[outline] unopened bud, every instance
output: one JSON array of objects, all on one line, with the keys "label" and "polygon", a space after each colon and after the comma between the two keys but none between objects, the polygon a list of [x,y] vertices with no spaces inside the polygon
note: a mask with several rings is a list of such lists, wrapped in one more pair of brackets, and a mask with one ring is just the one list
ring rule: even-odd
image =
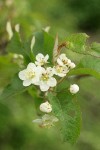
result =
[{"label": "unopened bud", "polygon": [[79,86],[76,84],[74,84],[70,86],[70,91],[72,94],[76,94],[79,90]]},{"label": "unopened bud", "polygon": [[52,111],[52,107],[49,103],[48,101],[46,102],[41,104],[40,106],[40,110],[43,112],[50,113]]}]

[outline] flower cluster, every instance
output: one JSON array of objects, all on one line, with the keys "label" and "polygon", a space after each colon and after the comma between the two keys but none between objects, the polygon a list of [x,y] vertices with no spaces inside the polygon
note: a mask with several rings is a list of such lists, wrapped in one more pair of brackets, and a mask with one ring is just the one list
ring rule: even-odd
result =
[{"label": "flower cluster", "polygon": [[74,68],[75,66],[75,65],[71,60],[67,58],[65,54],[61,54],[57,59],[55,66],[51,68],[52,67],[46,67],[45,63],[46,64],[50,63],[48,61],[49,57],[48,53],[45,57],[43,54],[39,53],[40,54],[36,55],[36,59],[35,63],[30,62],[27,67],[27,68],[19,72],[19,77],[22,81],[23,79],[23,86],[28,86],[32,84],[37,85],[39,86],[41,91],[45,92],[49,90],[51,88],[55,87],[57,85],[57,81],[55,77],[53,76],[56,75],[60,77],[65,77],[66,75],[69,71],[69,70]]},{"label": "flower cluster", "polygon": [[72,62],[71,61],[71,60],[66,57],[66,54],[62,54],[57,58],[57,62],[55,66],[54,67],[54,74],[59,76],[60,77],[65,77],[66,75],[69,71],[71,69],[75,68],[75,64]]},{"label": "flower cluster", "polygon": [[[71,69],[75,68],[75,64],[69,59],[66,56],[66,54],[60,54],[57,58],[54,66],[53,67],[47,66],[49,64],[48,59],[49,59],[49,55],[48,54],[45,56],[42,54],[40,53],[36,55],[36,59],[34,63],[32,62],[30,62],[27,66],[27,68],[19,72],[19,74],[18,74],[20,79],[23,80],[23,86],[30,86],[31,84],[39,86],[41,91],[44,92],[48,91],[51,88],[55,87],[57,85],[57,81],[56,76],[63,78],[65,77],[70,70]],[[47,114],[52,112],[52,105],[47,101],[40,105],[40,111],[47,113],[41,118],[33,120],[33,122],[38,124],[42,127],[51,127],[54,123],[58,121],[58,120],[59,119],[54,116]],[[72,86],[71,84],[69,90],[72,94],[76,94],[79,90],[79,89],[78,85],[74,84]],[[33,37],[31,46],[31,50],[34,45],[35,41],[34,37]]]}]

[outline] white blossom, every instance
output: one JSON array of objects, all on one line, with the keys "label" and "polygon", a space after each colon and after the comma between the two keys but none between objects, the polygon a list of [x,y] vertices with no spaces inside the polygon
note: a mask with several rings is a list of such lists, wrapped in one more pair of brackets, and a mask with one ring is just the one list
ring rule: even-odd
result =
[{"label": "white blossom", "polygon": [[45,127],[50,128],[50,127],[55,125],[53,124],[59,121],[57,117],[53,116],[54,115],[44,114],[46,115],[42,116],[42,118],[36,119],[31,122],[39,124],[40,127]]},{"label": "white blossom", "polygon": [[36,59],[35,64],[39,66],[41,66],[49,62],[47,62],[49,58],[49,57],[48,53],[45,57],[43,54],[40,53],[36,55]]},{"label": "white blossom", "polygon": [[71,60],[66,57],[66,54],[62,54],[58,57],[57,62],[60,66],[66,66],[64,65],[68,66],[69,64],[70,62],[71,64]]},{"label": "white blossom", "polygon": [[54,68],[54,74],[60,77],[62,77],[66,76],[66,75],[69,71],[68,67],[67,66],[63,66],[57,65],[58,66],[54,66],[53,70]]},{"label": "white blossom", "polygon": [[56,79],[53,77],[53,73],[54,75],[53,70],[51,67],[46,68],[48,69],[43,68],[42,71],[42,73],[40,79],[39,84],[41,91],[49,91],[47,90],[51,87],[55,87],[57,83]]},{"label": "white blossom", "polygon": [[39,79],[41,73],[42,67],[38,67],[40,66],[36,67],[36,65],[33,63],[29,63],[26,69],[23,70],[18,73],[20,74],[18,74],[20,79],[23,80],[23,86],[28,86],[32,84],[37,85],[38,85]]},{"label": "white blossom", "polygon": [[48,101],[44,103],[43,102],[40,106],[40,109],[42,112],[49,113],[52,111],[52,107],[50,103]]},{"label": "white blossom", "polygon": [[76,94],[79,90],[79,86],[76,84],[72,84],[74,85],[70,85],[70,91],[72,94]]}]

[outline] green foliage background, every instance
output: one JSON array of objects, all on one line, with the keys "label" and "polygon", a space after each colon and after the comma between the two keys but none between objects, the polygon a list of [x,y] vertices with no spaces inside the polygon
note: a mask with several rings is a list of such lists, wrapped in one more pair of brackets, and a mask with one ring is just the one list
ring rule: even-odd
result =
[{"label": "green foliage background", "polygon": [[[72,150],[100,150],[100,133],[99,129],[100,125],[100,121],[99,119],[100,113],[99,109],[100,105],[100,81],[92,77],[84,77],[86,76],[76,79],[80,87],[80,91],[78,95],[78,100],[81,106],[83,119],[82,124],[81,134],[77,143],[73,146],[66,143],[61,143],[58,131],[57,132],[56,127],[49,129],[42,129],[33,124],[32,120],[37,117],[35,107],[33,98],[26,93],[16,96],[12,98],[7,98],[0,102],[0,150],[35,150],[33,149],[42,150],[56,150],[54,149],[63,150],[67,149]],[[11,55],[8,56],[6,52],[6,46],[8,42],[7,34],[5,29],[6,27],[6,23],[9,19],[12,23],[13,27],[18,22],[21,26],[21,32],[23,39],[26,39],[36,31],[46,26],[51,26],[51,33],[55,36],[57,32],[61,40],[65,35],[66,37],[71,33],[81,32],[85,32],[91,37],[90,42],[94,40],[100,42],[100,13],[99,9],[100,5],[100,0],[86,0],[82,1],[78,0],[62,0],[51,0],[50,2],[45,0],[40,1],[38,0],[15,0],[17,1],[12,0],[12,4],[10,6],[6,3],[11,0],[0,0],[0,55],[0,94],[4,87],[8,84],[15,73],[19,71],[19,68],[16,62],[14,62]],[[82,56],[79,54],[71,53],[67,52],[69,57],[77,63]],[[88,64],[88,58],[87,61]],[[100,68],[100,66],[97,67]]]}]

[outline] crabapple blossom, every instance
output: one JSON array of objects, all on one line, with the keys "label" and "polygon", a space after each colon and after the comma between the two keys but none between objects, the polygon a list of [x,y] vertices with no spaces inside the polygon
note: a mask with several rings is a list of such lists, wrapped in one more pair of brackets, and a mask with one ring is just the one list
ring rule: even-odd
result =
[{"label": "crabapple blossom", "polygon": [[41,76],[39,80],[39,84],[41,91],[48,91],[50,87],[55,87],[57,83],[56,79],[53,77],[53,69],[50,67],[46,68],[48,69],[43,68],[41,74]]},{"label": "crabapple blossom", "polygon": [[36,55],[36,59],[35,64],[38,66],[42,66],[47,63],[49,62],[47,62],[49,58],[49,57],[48,53],[45,57],[43,54],[40,53]]},{"label": "crabapple blossom", "polygon": [[69,64],[70,62],[71,64],[71,60],[66,57],[66,54],[62,54],[58,57],[57,62],[60,66],[66,66],[64,65],[68,66]]},{"label": "crabapple blossom", "polygon": [[57,65],[58,66],[54,66],[53,70],[54,68],[54,74],[60,77],[62,77],[66,76],[66,75],[69,71],[68,67],[67,66],[63,66]]},{"label": "crabapple blossom", "polygon": [[42,112],[49,113],[52,111],[52,107],[50,103],[48,101],[44,103],[43,102],[40,106],[40,109]]},{"label": "crabapple blossom", "polygon": [[72,84],[74,85],[70,85],[70,91],[72,94],[76,94],[79,90],[79,86],[76,84]]},{"label": "crabapple blossom", "polygon": [[41,73],[42,67],[38,66],[37,68],[36,65],[33,63],[29,63],[26,69],[25,69],[21,71],[20,71],[18,75],[21,80],[23,80],[23,86],[28,86],[32,84],[37,85],[38,85],[39,79]]}]

